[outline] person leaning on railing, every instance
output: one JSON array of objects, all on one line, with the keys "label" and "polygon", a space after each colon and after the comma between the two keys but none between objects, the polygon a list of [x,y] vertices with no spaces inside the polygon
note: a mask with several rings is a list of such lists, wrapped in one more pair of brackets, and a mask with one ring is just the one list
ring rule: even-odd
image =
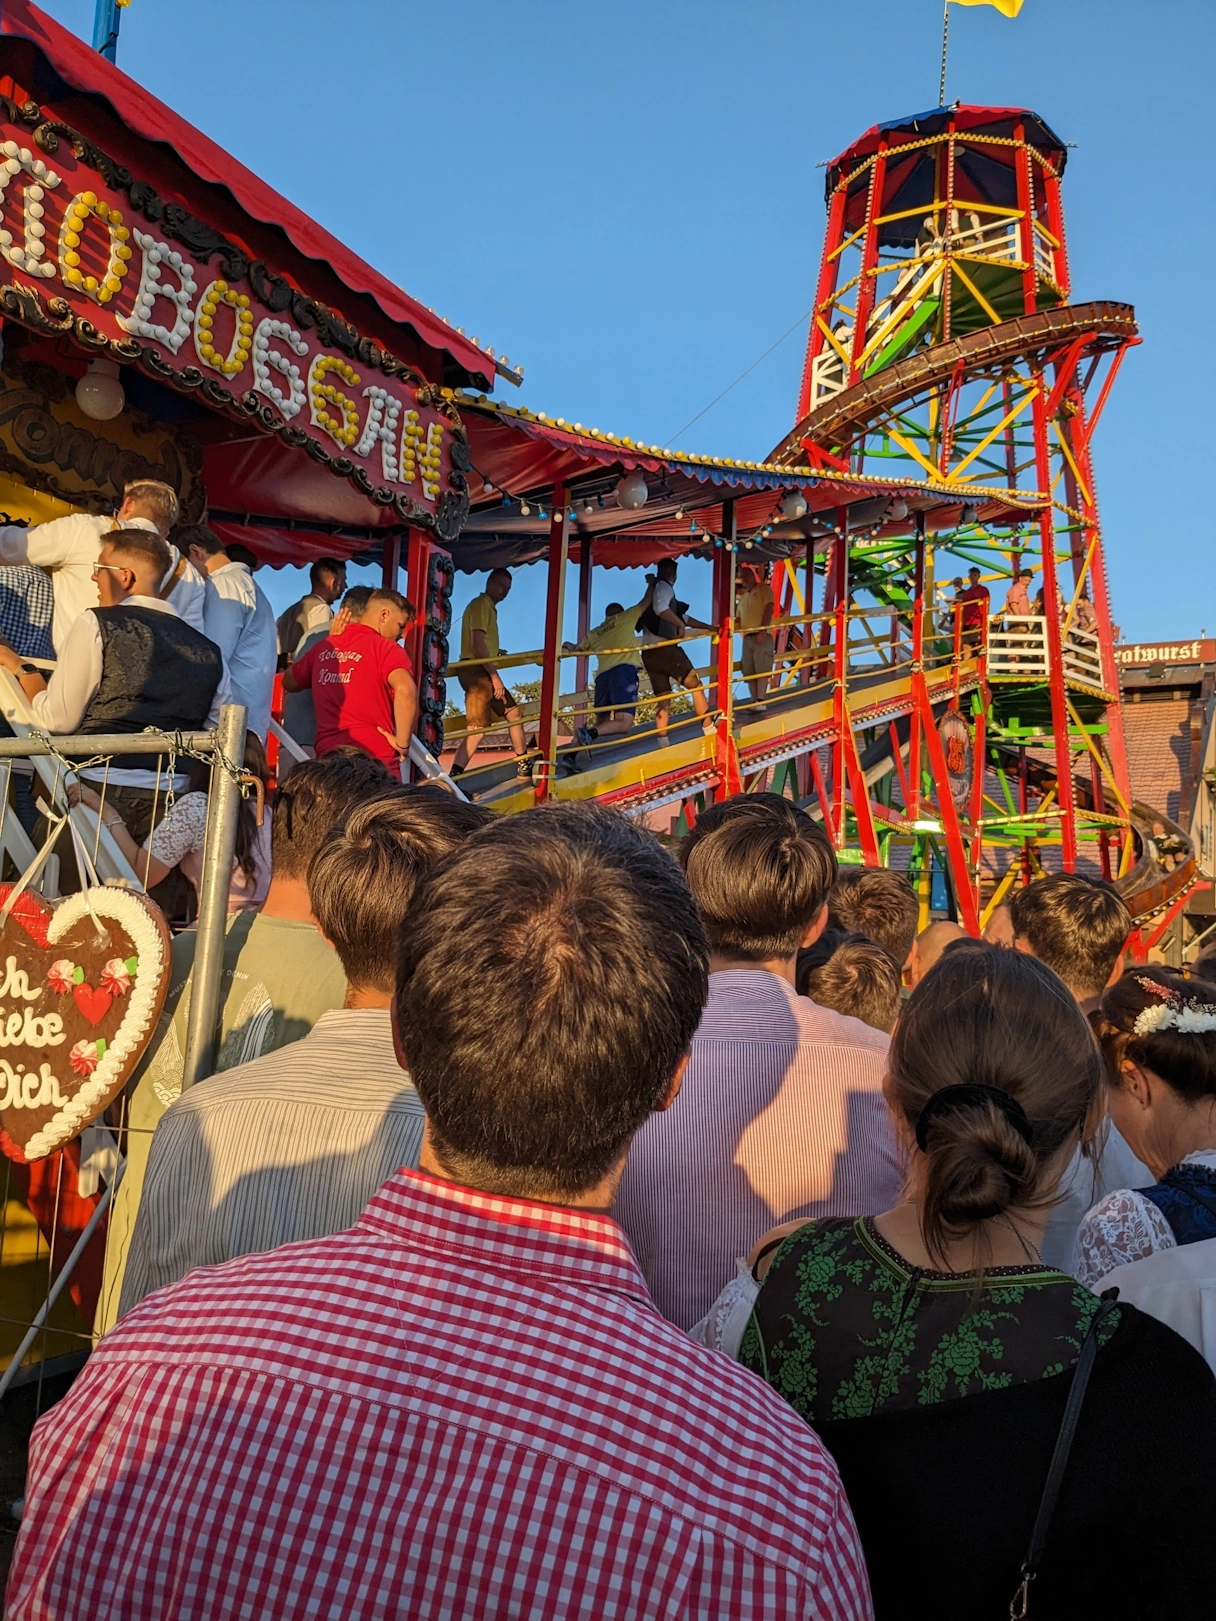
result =
[{"label": "person leaning on railing", "polygon": [[[36,723],[52,735],[134,734],[147,729],[189,733],[213,728],[229,691],[220,651],[212,641],[179,618],[172,605],[157,594],[170,562],[169,546],[161,537],[143,528],[117,530],[106,537],[94,569],[100,606],[83,611],[72,626],[48,683],[42,671],[6,646],[0,646],[0,664],[16,676],[31,705]],[[81,778],[104,787],[108,805],[121,815],[134,840],[142,842],[166,807],[166,791],[185,792],[187,775],[162,771],[156,756],[116,755],[103,766],[81,770]],[[165,907],[173,909],[177,892],[163,895]]]},{"label": "person leaning on railing", "polygon": [[[95,810],[146,890],[159,886],[177,866],[198,894],[201,884],[211,766],[209,760],[191,760],[187,769],[188,785],[186,792],[175,797],[167,814],[140,845],[132,836],[121,814],[109,805],[103,795],[84,785],[69,783],[66,792],[71,804],[82,803]],[[248,730],[246,736],[242,781],[249,790],[240,799],[227,911],[259,908],[265,900],[271,877],[270,822],[265,800],[270,775],[264,747],[256,732]]]},{"label": "person leaning on railing", "polygon": [[593,741],[600,737],[627,733],[633,728],[638,697],[641,651],[636,640],[636,625],[644,600],[628,609],[616,602],[608,604],[604,621],[587,633],[577,645],[565,644],[565,651],[597,655],[592,712],[587,725],[575,732],[578,741]]},{"label": "person leaning on railing", "polygon": [[500,647],[497,608],[510,592],[513,578],[507,568],[494,568],[487,578],[485,589],[467,605],[462,616],[460,660],[455,674],[465,695],[466,736],[459,741],[451,771],[452,777],[461,774],[468,766],[493,718],[505,719],[515,757],[517,778],[526,779],[531,776],[531,760],[516,699],[503,682],[495,663],[504,651]]},{"label": "person leaning on railing", "polygon": [[686,604],[676,601],[674,593],[677,570],[676,558],[665,558],[660,561],[637,622],[643,637],[642,660],[656,698],[655,726],[661,740],[667,733],[673,682],[677,682],[690,693],[696,715],[701,718],[705,731],[712,731],[712,723],[708,719],[708,704],[700,679],[683,647],[677,643],[691,629],[711,632],[713,627],[691,617]]}]

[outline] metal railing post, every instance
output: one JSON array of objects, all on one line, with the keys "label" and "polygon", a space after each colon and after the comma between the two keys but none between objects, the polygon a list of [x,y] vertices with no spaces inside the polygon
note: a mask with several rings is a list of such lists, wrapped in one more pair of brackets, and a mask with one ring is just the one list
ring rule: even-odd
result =
[{"label": "metal railing post", "polygon": [[240,793],[239,784],[225,767],[223,760],[239,770],[244,760],[247,711],[244,705],[223,705],[216,733],[217,758],[213,762],[204,847],[197,927],[197,941],[192,976],[182,1083],[183,1091],[212,1072],[216,1041],[220,985]]}]

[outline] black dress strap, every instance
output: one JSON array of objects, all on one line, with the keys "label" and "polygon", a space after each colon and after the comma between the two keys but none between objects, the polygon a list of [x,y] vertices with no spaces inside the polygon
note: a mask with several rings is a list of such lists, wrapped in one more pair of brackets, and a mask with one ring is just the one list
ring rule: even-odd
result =
[{"label": "black dress strap", "polygon": [[1021,1571],[1021,1580],[1010,1606],[1011,1621],[1024,1621],[1027,1616],[1030,1584],[1037,1575],[1066,1470],[1087,1388],[1098,1350],[1097,1330],[1117,1304],[1118,1290],[1113,1288],[1102,1293],[1099,1307],[1092,1320],[1077,1364],[1025,1559]]}]

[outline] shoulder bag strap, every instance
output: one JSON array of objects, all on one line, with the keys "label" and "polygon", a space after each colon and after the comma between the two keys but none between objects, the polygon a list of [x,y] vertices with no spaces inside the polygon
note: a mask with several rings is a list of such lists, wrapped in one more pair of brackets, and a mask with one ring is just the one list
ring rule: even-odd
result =
[{"label": "shoulder bag strap", "polygon": [[180,554],[176,566],[162,583],[157,593],[158,599],[166,602],[183,577],[187,559],[184,554]]},{"label": "shoulder bag strap", "polygon": [[1037,1574],[1066,1470],[1087,1388],[1098,1349],[1097,1333],[1100,1325],[1117,1305],[1118,1290],[1113,1288],[1103,1293],[1100,1306],[1093,1318],[1079,1357],[1027,1551],[1021,1570],[1021,1580],[1010,1606],[1011,1621],[1026,1621],[1030,1584]]}]

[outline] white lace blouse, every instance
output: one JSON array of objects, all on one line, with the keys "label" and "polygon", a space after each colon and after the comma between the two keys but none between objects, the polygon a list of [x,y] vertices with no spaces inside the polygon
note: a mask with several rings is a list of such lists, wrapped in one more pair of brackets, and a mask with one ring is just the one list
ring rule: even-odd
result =
[{"label": "white lace blouse", "polygon": [[753,1278],[746,1258],[736,1258],[736,1276],[726,1285],[705,1316],[688,1331],[690,1338],[708,1348],[721,1351],[736,1360],[739,1348],[761,1286]]},{"label": "white lace blouse", "polygon": [[[1077,1277],[1091,1287],[1117,1267],[1142,1259],[1151,1254],[1176,1247],[1176,1240],[1168,1222],[1158,1207],[1141,1193],[1125,1189],[1112,1192],[1091,1209],[1081,1224],[1077,1242]],[[1182,1162],[1216,1170],[1216,1150],[1205,1150],[1188,1155]]]}]

